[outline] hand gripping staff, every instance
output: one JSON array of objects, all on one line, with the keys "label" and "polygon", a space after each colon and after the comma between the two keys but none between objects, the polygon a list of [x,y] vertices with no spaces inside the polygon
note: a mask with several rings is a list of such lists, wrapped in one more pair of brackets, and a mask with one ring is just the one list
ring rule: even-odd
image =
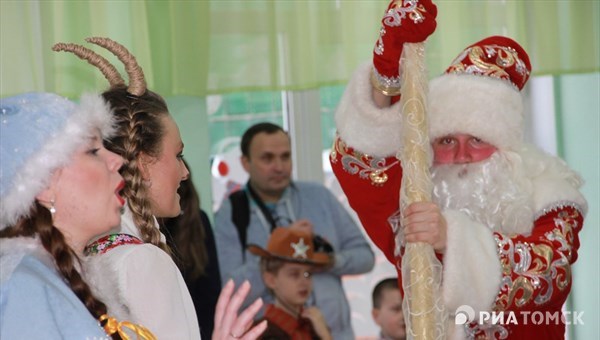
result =
[{"label": "hand gripping staff", "polygon": [[[404,210],[410,203],[431,201],[432,185],[429,170],[431,163],[431,149],[429,140],[426,110],[427,76],[424,59],[424,41],[435,29],[436,6],[429,0],[397,0],[391,2],[382,21],[379,40],[374,51],[374,66],[372,79],[373,86],[388,96],[401,94],[400,103],[402,118],[401,132],[403,140],[402,147],[397,156],[401,160],[403,175],[400,196],[400,211]],[[403,306],[409,339],[445,339],[445,324],[446,314],[441,295],[441,280],[442,268],[431,246],[424,243],[410,243],[403,246],[402,229],[399,224],[394,227],[396,238],[396,250],[402,257],[402,279],[404,295]]]}]

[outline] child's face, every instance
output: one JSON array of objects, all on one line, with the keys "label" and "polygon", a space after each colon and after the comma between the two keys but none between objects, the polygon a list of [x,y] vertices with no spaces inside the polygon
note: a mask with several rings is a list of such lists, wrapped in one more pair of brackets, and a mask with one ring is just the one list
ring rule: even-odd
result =
[{"label": "child's face", "polygon": [[265,284],[274,292],[276,298],[288,304],[299,307],[304,305],[310,295],[312,288],[312,275],[313,267],[308,265],[293,263],[284,263],[283,265],[276,274],[268,273],[269,272],[264,273]]},{"label": "child's face", "polygon": [[406,336],[404,319],[402,309],[402,298],[398,289],[386,289],[382,291],[381,305],[379,309],[373,309],[372,312],[373,318],[375,322],[381,329],[383,335],[396,340],[405,339]]}]

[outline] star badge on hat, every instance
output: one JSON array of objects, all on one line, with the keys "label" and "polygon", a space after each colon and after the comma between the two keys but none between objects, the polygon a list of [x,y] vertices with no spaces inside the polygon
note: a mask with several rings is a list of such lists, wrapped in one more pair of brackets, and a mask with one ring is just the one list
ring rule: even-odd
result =
[{"label": "star badge on hat", "polygon": [[297,243],[293,243],[293,241],[290,245],[294,250],[293,258],[301,258],[306,259],[307,257],[307,252],[310,248],[308,245],[304,244],[304,238],[300,238],[300,239]]},{"label": "star badge on hat", "polygon": [[248,250],[254,254],[265,258],[282,260],[288,262],[292,262],[313,265],[327,265],[330,261],[328,253],[314,251],[313,236],[306,232],[300,231],[294,229],[282,227],[279,227],[274,229],[269,239],[266,249],[253,243],[248,246]]}]

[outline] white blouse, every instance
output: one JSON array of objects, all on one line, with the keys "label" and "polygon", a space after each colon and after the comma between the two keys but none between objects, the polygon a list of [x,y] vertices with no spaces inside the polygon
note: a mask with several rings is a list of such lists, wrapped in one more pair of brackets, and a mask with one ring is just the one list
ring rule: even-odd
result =
[{"label": "white blouse", "polygon": [[[105,253],[87,256],[84,263],[86,279],[91,285],[95,295],[107,305],[109,315],[116,317],[120,321],[129,321],[146,327],[159,339],[201,339],[194,306],[181,273],[169,255],[161,249],[151,244],[119,245]],[[109,233],[125,233],[142,239],[134,223],[131,211],[126,207],[123,214],[120,228],[114,229]]]}]

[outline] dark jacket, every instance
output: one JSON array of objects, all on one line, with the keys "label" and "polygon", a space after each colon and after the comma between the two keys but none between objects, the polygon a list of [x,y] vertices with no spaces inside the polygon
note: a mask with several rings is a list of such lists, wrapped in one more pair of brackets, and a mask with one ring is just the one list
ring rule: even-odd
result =
[{"label": "dark jacket", "polygon": [[[221,290],[221,282],[217,256],[216,245],[213,231],[210,222],[206,213],[201,210],[202,228],[204,228],[205,240],[203,245],[206,249],[208,256],[208,262],[205,270],[205,274],[195,279],[190,278],[184,271],[182,273],[194,304],[200,329],[202,339],[211,339],[212,334],[214,327],[214,318],[217,301]],[[167,220],[164,225],[167,242],[172,251],[175,259],[179,256],[176,245],[174,245],[171,233],[171,220]],[[188,226],[197,228],[201,226]]]}]

